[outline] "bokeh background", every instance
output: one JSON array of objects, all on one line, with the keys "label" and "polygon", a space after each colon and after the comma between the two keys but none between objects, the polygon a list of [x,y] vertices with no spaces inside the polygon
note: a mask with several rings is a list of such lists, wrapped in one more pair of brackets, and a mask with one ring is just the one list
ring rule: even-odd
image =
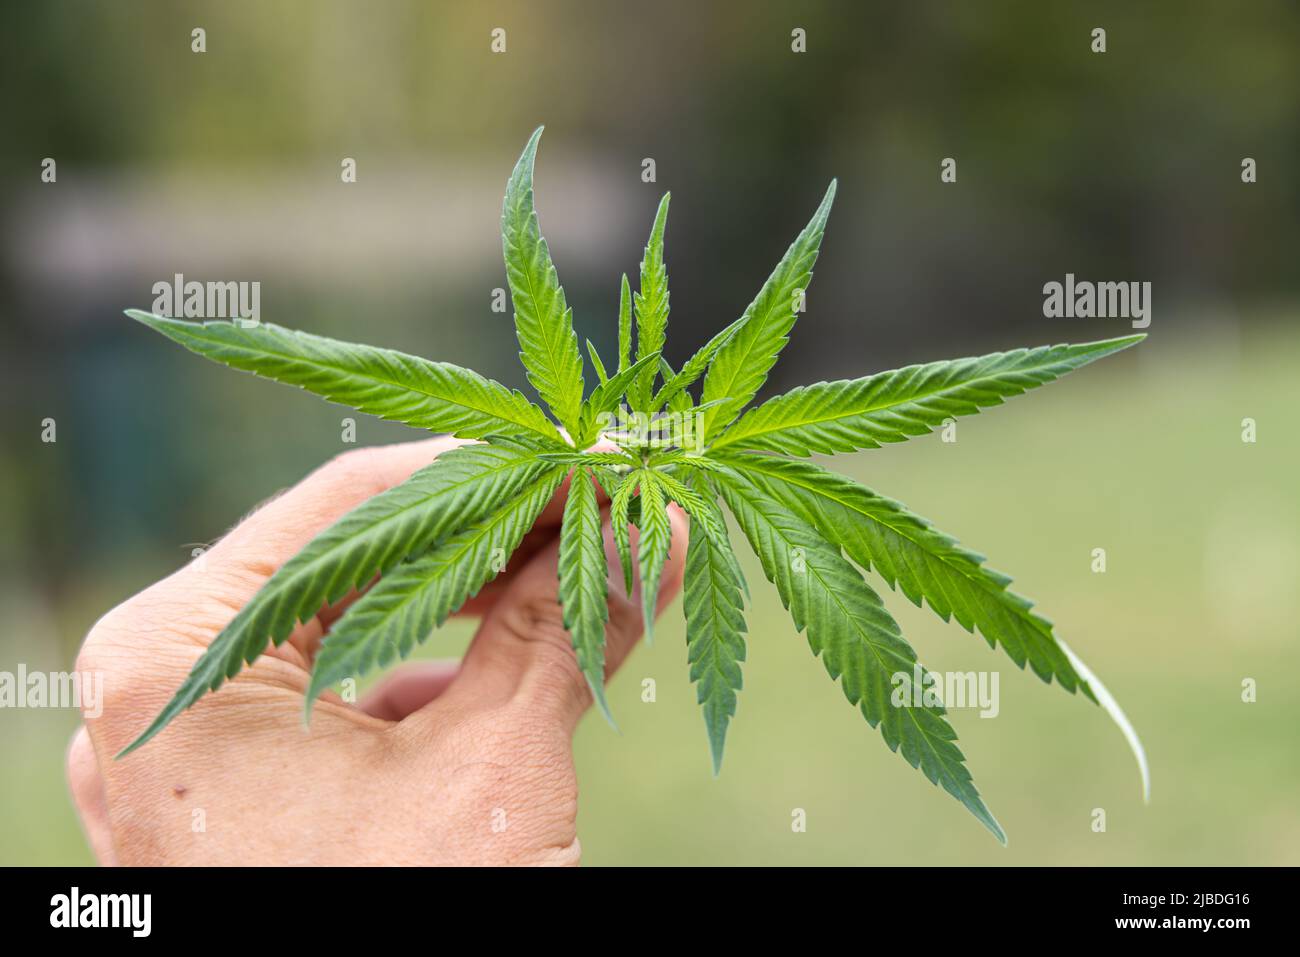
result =
[{"label": "bokeh background", "polygon": [[[5,4],[0,62],[5,109],[0,148],[0,669],[69,669],[84,633],[109,607],[177,567],[256,504],[340,450],[340,408],[203,362],[123,318],[123,307],[150,307],[152,283],[172,277],[261,281],[264,320],[462,363],[522,389],[509,318],[490,311],[492,289],[505,285],[497,230],[502,186],[529,131],[545,122],[537,176],[541,217],[582,335],[611,352],[619,272],[634,272],[658,195],[674,191],[668,238],[674,364],[741,312],[835,175],[841,186],[807,309],[767,391],[929,359],[1128,333],[1125,321],[1044,319],[1042,284],[1065,277],[1153,282],[1153,322],[1143,346],[960,425],[953,445],[932,436],[844,460],[838,466],[910,505],[1011,573],[1118,696],[1145,739],[1155,780],[1148,807],[1123,740],[1099,709],[1019,672],[977,639],[889,594],[904,630],[932,669],[1001,671],[1001,713],[994,721],[957,711],[953,718],[978,784],[1011,837],[1004,850],[961,808],[888,751],[832,685],[751,561],[750,662],[722,776],[714,780],[687,670],[679,607],[611,686],[622,736],[590,717],[578,732],[582,838],[588,863],[1087,864],[1300,864],[1299,509],[1300,324],[1300,16],[1293,3],[686,3],[136,2]],[[0,864],[89,862],[65,789],[61,763],[75,713],[0,710]],[[471,626],[456,623],[427,642],[435,656],[463,649]],[[397,442],[408,430],[361,418],[360,443]],[[358,183],[340,183],[341,158],[357,159]],[[941,158],[957,158],[958,182],[940,183]],[[57,184],[40,182],[42,158],[57,159]],[[1242,157],[1258,161],[1258,183],[1242,184]],[[1094,547],[1108,549],[1107,573],[1089,570]],[[791,833],[791,809],[807,810],[808,832]],[[494,27],[506,28],[507,53],[489,52]],[[1258,702],[1241,702],[1242,679],[1258,680]],[[1088,48],[1096,26],[1108,30],[1106,54]],[[40,442],[43,418],[57,420],[57,443]],[[807,30],[807,53],[791,52],[792,28]],[[191,53],[190,30],[202,26],[208,52]],[[1241,442],[1244,417],[1258,421],[1258,442]],[[657,680],[657,702],[640,701],[643,678]],[[643,158],[656,160],[657,183],[641,182]],[[1107,809],[1107,832],[1091,830],[1093,808]]]}]

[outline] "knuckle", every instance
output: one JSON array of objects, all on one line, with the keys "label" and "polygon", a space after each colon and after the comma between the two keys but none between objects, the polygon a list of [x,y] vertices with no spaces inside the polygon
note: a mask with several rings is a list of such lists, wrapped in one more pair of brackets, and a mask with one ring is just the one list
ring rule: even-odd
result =
[{"label": "knuckle", "polygon": [[383,487],[376,464],[377,450],[365,446],[346,450],[335,455],[317,470],[317,475],[323,480],[348,488],[370,489],[373,485],[375,492],[381,491]]},{"label": "knuckle", "polygon": [[461,439],[446,435],[410,443],[370,447],[362,446],[349,448],[336,454],[317,470],[317,474],[332,481],[337,481],[349,487],[376,493],[391,486],[395,464],[400,462],[409,467],[411,450],[417,447],[425,449],[420,458],[431,462],[444,452],[466,444],[473,444],[473,440]]},{"label": "knuckle", "polygon": [[171,683],[170,670],[179,660],[189,662],[192,655],[189,644],[177,644],[165,638],[165,634],[185,634],[192,622],[176,620],[173,610],[148,589],[107,612],[89,630],[76,657],[74,668],[84,688],[94,688],[93,698],[84,692],[80,703],[83,717],[88,723],[98,725],[127,719],[140,709],[139,691],[163,681]]},{"label": "knuckle", "polygon": [[590,694],[574,653],[570,636],[564,625],[562,608],[554,596],[539,596],[528,598],[512,605],[505,616],[504,624],[517,647],[531,658],[529,674],[543,690],[584,706]]},{"label": "knuckle", "polygon": [[115,607],[101,617],[89,630],[76,657],[74,668],[79,673],[105,673],[119,669],[124,661],[121,639],[123,618],[128,615],[129,601]]},{"label": "knuckle", "polygon": [[558,601],[552,596],[535,596],[511,605],[506,622],[512,636],[538,654],[572,664],[575,674],[577,670],[576,660],[572,652],[569,634],[564,625],[563,611]]},{"label": "knuckle", "polygon": [[71,793],[79,806],[90,784],[90,762],[94,761],[93,752],[86,754],[91,748],[85,727],[81,725],[74,734],[69,744],[65,757],[65,772]]},{"label": "knuckle", "polygon": [[607,646],[624,651],[640,637],[644,629],[644,621],[642,609],[638,603],[623,596],[611,595],[608,603],[609,619],[607,627]]}]

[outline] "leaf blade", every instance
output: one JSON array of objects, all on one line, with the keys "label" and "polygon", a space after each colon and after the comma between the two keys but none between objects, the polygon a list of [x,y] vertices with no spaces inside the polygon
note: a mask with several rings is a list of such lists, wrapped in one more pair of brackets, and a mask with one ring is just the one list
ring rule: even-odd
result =
[{"label": "leaf blade", "polygon": [[610,518],[616,546],[624,576],[625,594],[631,597],[634,587],[634,567],[631,552],[629,527],[631,502],[637,486],[636,472],[625,474],[610,494],[611,502]]},{"label": "leaf blade", "polygon": [[734,321],[718,333],[692,355],[678,372],[668,377],[664,384],[651,400],[650,411],[655,412],[678,397],[706,371],[714,356],[730,339],[745,320],[743,317]]},{"label": "leaf blade", "polygon": [[911,366],[853,380],[841,380],[797,388],[753,408],[716,440],[713,447],[777,452],[801,456],[869,449],[928,433],[949,417],[973,414],[1056,379],[1084,365],[1134,345],[1145,338],[1144,334],[1082,344],[1039,347]]},{"label": "leaf blade", "polygon": [[743,688],[742,664],[746,658],[746,647],[743,592],[748,591],[738,563],[725,536],[691,534],[688,541],[683,593],[690,680],[697,685],[697,699],[706,725],[715,777],[720,771],[728,728],[736,713],[739,693]]},{"label": "leaf blade", "polygon": [[389,569],[410,553],[422,551],[462,522],[488,512],[500,498],[513,496],[548,466],[534,449],[500,440],[495,444],[470,445],[447,451],[399,485],[369,499],[313,539],[277,571],[208,646],[162,712],[119,756],[143,745],[208,691],[214,691],[272,644],[281,645],[299,622],[307,621],[321,609]]},{"label": "leaf blade", "polygon": [[638,527],[640,531],[637,556],[640,578],[642,605],[647,643],[653,642],[653,629],[660,582],[671,544],[671,525],[667,514],[665,494],[657,473],[645,468],[633,473],[639,480],[640,513]]},{"label": "leaf blade", "polygon": [[247,328],[228,322],[192,323],[128,309],[126,314],[195,353],[228,366],[286,384],[294,385],[333,401],[377,417],[466,438],[484,438],[490,435],[531,435],[557,444],[562,441],[550,419],[524,396],[470,370],[448,363],[434,362],[392,350],[343,342],[266,323]]},{"label": "leaf blade", "polygon": [[965,806],[1004,844],[1005,834],[978,794],[941,705],[892,700],[896,674],[910,677],[921,668],[914,653],[876,594],[853,566],[816,532],[734,469],[714,476],[724,497],[786,607],[833,679],[839,679],[845,696],[882,735],[888,746]]},{"label": "leaf blade", "polygon": [[898,588],[919,608],[924,603],[944,621],[954,618],[968,632],[978,631],[992,647],[1000,647],[1022,670],[1027,662],[1044,682],[1058,681],[1070,694],[1079,689],[1092,698],[1091,692],[1053,635],[1051,623],[1031,611],[1034,603],[1008,590],[1010,578],[983,565],[984,557],[965,548],[896,501],[883,497],[849,478],[808,462],[757,455],[732,455],[725,460],[740,469],[766,493],[816,528],[823,537],[844,549],[849,558],[867,570],[874,569],[891,588]]},{"label": "leaf blade", "polygon": [[603,362],[593,342],[587,338],[586,343],[587,353],[598,379],[598,385],[603,385],[608,381],[609,377]]},{"label": "leaf blade", "polygon": [[309,711],[313,702],[326,688],[347,677],[358,677],[397,658],[403,658],[504,568],[507,560],[554,494],[567,470],[552,466],[486,518],[469,525],[422,556],[397,566],[348,609],[326,636],[317,655],[304,704]]},{"label": "leaf blade", "polygon": [[795,295],[808,287],[837,186],[833,179],[813,217],[796,238],[742,316],[739,327],[713,358],[704,381],[702,401],[727,400],[706,414],[705,440],[712,438],[728,425],[763,385],[770,370],[787,341],[797,315],[794,308]]},{"label": "leaf blade", "polygon": [[607,587],[608,569],[605,557],[600,510],[592,480],[583,469],[576,469],[571,480],[561,528],[558,567],[560,600],[565,628],[569,631],[577,660],[595,701],[610,725],[616,727],[605,695],[605,642],[608,617]]},{"label": "leaf blade", "polygon": [[585,392],[582,363],[571,314],[545,239],[541,235],[534,199],[533,169],[542,127],[538,128],[529,140],[508,181],[502,212],[503,254],[515,312],[515,323],[521,358],[530,381],[556,417],[572,435],[577,433],[581,402]]},{"label": "leaf blade", "polygon": [[632,320],[630,283],[625,272],[621,278],[620,293],[620,300],[618,316],[618,338],[619,358],[618,371],[621,372],[627,369],[631,364]]},{"label": "leaf blade", "polygon": [[[671,193],[665,193],[658,206],[641,264],[639,289],[633,298],[637,332],[637,358],[642,359],[653,353],[662,352],[665,343],[669,306],[668,280],[664,257],[664,236]],[[639,377],[633,395],[637,410],[648,410],[656,369],[649,369]]]}]

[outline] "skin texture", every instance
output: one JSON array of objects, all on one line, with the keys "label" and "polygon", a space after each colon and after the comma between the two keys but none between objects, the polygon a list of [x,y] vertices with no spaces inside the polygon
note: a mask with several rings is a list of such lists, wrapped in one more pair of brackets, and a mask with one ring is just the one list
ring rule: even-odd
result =
[{"label": "skin texture", "polygon": [[[246,518],[203,557],[116,607],[91,628],[76,667],[104,674],[103,713],[78,729],[67,756],[70,787],[90,843],[100,863],[117,865],[513,865],[578,863],[577,782],[572,750],[572,731],[592,702],[564,629],[557,597],[558,532],[566,489],[560,489],[506,570],[462,611],[483,619],[464,660],[401,665],[356,706],[329,692],[316,705],[309,728],[303,724],[302,703],[314,649],[354,595],[323,611],[213,694],[206,695],[146,746],[118,761],[113,758],[163,707],[204,648],[279,566],[321,531],[363,500],[401,481],[458,441],[441,439],[346,452]],[[625,659],[643,632],[638,595],[625,596],[608,520],[605,549],[611,565],[606,675]],[[673,545],[658,599],[660,612],[680,588],[687,535],[686,518],[673,511]]]}]

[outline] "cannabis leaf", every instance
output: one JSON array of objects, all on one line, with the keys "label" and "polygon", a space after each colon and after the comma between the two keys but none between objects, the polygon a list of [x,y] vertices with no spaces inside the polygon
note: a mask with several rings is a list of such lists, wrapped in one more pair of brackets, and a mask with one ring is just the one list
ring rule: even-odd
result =
[{"label": "cannabis leaf", "polygon": [[604,651],[605,627],[608,619],[607,590],[608,569],[605,557],[600,511],[592,481],[580,468],[572,476],[561,529],[559,561],[559,596],[563,612],[564,625],[570,632],[580,668],[602,713],[613,724],[613,720],[604,691]]},{"label": "cannabis leaf", "polygon": [[128,309],[127,315],[171,338],[193,352],[232,367],[304,389],[369,414],[435,432],[446,432],[469,439],[494,435],[531,435],[559,443],[561,437],[542,411],[515,392],[468,369],[442,362],[433,362],[396,351],[342,342],[263,323],[247,328],[228,322],[189,323]]},{"label": "cannabis leaf", "polygon": [[970,552],[895,501],[880,496],[848,478],[806,462],[751,455],[726,459],[740,468],[753,483],[816,530],[824,539],[843,548],[846,554],[863,569],[875,569],[892,589],[896,585],[919,607],[923,600],[945,621],[954,616],[967,631],[978,629],[991,645],[1000,645],[1020,668],[1028,661],[1035,672],[1047,682],[1055,677],[1066,690],[1090,692],[1052,636],[1051,624],[1030,611],[1033,603],[1007,590],[1010,579],[983,566],[983,556]]},{"label": "cannabis leaf", "polygon": [[791,245],[743,315],[738,329],[718,351],[704,380],[702,401],[726,400],[706,415],[704,431],[706,440],[711,440],[755,395],[787,342],[802,297],[807,289],[836,190],[836,183],[833,179],[812,219]]},{"label": "cannabis leaf", "polygon": [[636,473],[625,477],[610,490],[611,504],[610,517],[616,545],[624,575],[625,592],[630,596],[634,585],[634,576],[630,542],[630,530],[631,508],[633,497],[637,490]]},{"label": "cannabis leaf", "polygon": [[721,347],[727,344],[735,332],[746,320],[742,317],[718,333],[703,346],[685,363],[680,371],[665,376],[664,384],[649,403],[649,410],[654,413],[684,395],[686,399],[685,406],[689,408],[691,404],[689,395],[684,391],[691,385],[709,368],[713,358]]},{"label": "cannabis leaf", "polygon": [[1144,337],[1138,335],[1091,343],[1016,350],[979,357],[916,365],[855,380],[845,380],[800,387],[755,407],[714,443],[714,447],[766,450],[801,456],[867,449],[925,434],[949,417],[969,415],[1053,380],[1092,361],[1131,346]]},{"label": "cannabis leaf", "polygon": [[502,217],[503,250],[525,374],[557,422],[519,393],[459,366],[264,325],[189,323],[130,310],[129,315],[202,356],[304,389],[370,414],[479,441],[445,453],[405,482],[363,503],[287,561],[207,648],[171,701],[127,752],[154,736],[182,711],[348,592],[366,589],[330,628],[313,663],[306,706],[330,686],[406,656],[500,571],[568,475],[559,540],[558,599],[578,665],[601,711],[613,723],[604,687],[609,588],[599,488],[608,498],[613,540],[629,596],[638,578],[646,633],[650,636],[672,538],[670,505],[690,516],[684,580],[687,665],[703,715],[715,774],[738,706],[748,652],[745,608],[749,593],[719,496],[814,654],[887,746],[955,798],[1003,842],[1003,831],[980,796],[931,681],[867,575],[1003,650],[1017,665],[1097,702],[1119,726],[1137,759],[1146,796],[1150,779],[1141,742],[1113,696],[1044,618],[978,555],[901,504],[805,458],[877,447],[927,433],[952,417],[974,414],[1135,344],[1142,336],[1001,352],[800,387],[751,407],[801,312],[835,193],[835,182],[748,307],[675,370],[665,354],[669,296],[664,247],[669,195],[659,203],[633,291],[625,273],[619,286],[617,367],[607,366],[589,339],[585,350],[597,382],[587,393],[578,336],[534,209],[533,174],[540,127],[528,142],[508,182]]},{"label": "cannabis leaf", "polygon": [[737,696],[743,685],[741,665],[746,655],[743,592],[746,588],[739,565],[726,538],[709,535],[691,535],[688,542],[683,598],[687,627],[690,679],[697,684],[697,696],[706,724],[715,774],[720,772],[727,729],[737,709]]},{"label": "cannabis leaf", "polygon": [[820,655],[831,679],[839,679],[846,698],[859,708],[869,724],[880,729],[890,750],[900,750],[904,758],[968,807],[1003,843],[1006,836],[981,800],[955,744],[956,734],[943,718],[943,707],[890,702],[897,675],[912,676],[917,665],[916,655],[901,636],[899,628],[860,573],[812,528],[798,519],[736,471],[719,475],[717,479],[728,505],[799,630],[805,630],[813,654]]},{"label": "cannabis leaf", "polygon": [[581,359],[570,312],[545,240],[541,236],[538,217],[534,206],[533,169],[536,151],[542,131],[541,126],[533,133],[508,182],[502,213],[503,250],[515,313],[515,322],[521,357],[530,381],[558,419],[572,433],[578,432],[578,417],[584,390]]},{"label": "cannabis leaf", "polygon": [[499,438],[491,444],[472,445],[450,450],[402,483],[364,502],[320,534],[271,576],[267,583],[215,638],[164,710],[127,751],[138,748],[207,691],[215,689],[262,653],[268,644],[282,645],[298,623],[310,620],[322,609],[386,571],[407,555],[421,552],[463,523],[475,520],[515,496],[540,472],[553,467],[543,460],[539,448]]},{"label": "cannabis leaf", "polygon": [[420,556],[395,568],[352,605],[321,643],[307,694],[307,708],[325,689],[346,677],[358,677],[397,658],[403,658],[500,571],[555,492],[566,471],[552,466],[505,504]]},{"label": "cannabis leaf", "polygon": [[639,486],[639,514],[637,523],[640,533],[638,544],[638,562],[642,593],[642,601],[647,641],[652,641],[660,579],[670,548],[671,528],[666,508],[667,504],[662,478],[658,472],[642,468],[635,473]]},{"label": "cannabis leaf", "polygon": [[[639,360],[662,351],[666,336],[666,328],[669,310],[667,276],[664,260],[664,236],[670,199],[670,194],[665,194],[657,210],[640,268],[640,290],[633,299],[637,328],[637,353]],[[648,408],[655,370],[639,376],[632,400],[635,408]]]},{"label": "cannabis leaf", "polygon": [[596,347],[589,338],[586,343],[587,354],[590,362],[591,362],[601,385],[605,385],[609,379],[609,375]]},{"label": "cannabis leaf", "polygon": [[621,280],[618,322],[619,360],[618,371],[621,372],[628,368],[631,363],[632,324],[630,283],[625,272]]}]

